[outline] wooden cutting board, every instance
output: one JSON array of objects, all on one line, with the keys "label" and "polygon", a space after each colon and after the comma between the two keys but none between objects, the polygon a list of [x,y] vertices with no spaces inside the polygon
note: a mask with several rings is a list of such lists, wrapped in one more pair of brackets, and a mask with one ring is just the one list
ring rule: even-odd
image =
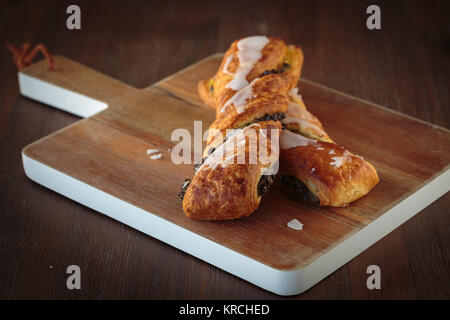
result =
[{"label": "wooden cutting board", "polygon": [[[178,142],[170,142],[173,129],[185,128],[193,132],[194,120],[201,120],[205,131],[214,118],[214,112],[202,103],[196,92],[197,81],[214,75],[223,55],[217,53],[145,89],[136,89],[66,58],[55,56],[56,72],[48,72],[45,61],[39,61],[18,73],[21,94],[86,118],[26,146],[22,153],[25,172],[29,178],[55,191],[214,265],[265,289],[281,295],[291,295],[303,292],[334,271],[447,192],[450,187],[450,132],[446,129],[394,112],[374,104],[303,79],[299,82],[299,89],[307,106],[321,121],[333,139],[373,163],[379,172],[380,182],[370,194],[345,208],[323,208],[304,203],[293,194],[275,185],[263,199],[259,209],[247,219],[222,222],[202,222],[189,220],[183,213],[177,195],[182,182],[193,175],[192,165],[176,165],[171,162],[169,150]],[[302,232],[287,228],[287,222],[295,217],[304,224]],[[160,149],[163,155],[161,160],[150,160],[146,149]]]}]

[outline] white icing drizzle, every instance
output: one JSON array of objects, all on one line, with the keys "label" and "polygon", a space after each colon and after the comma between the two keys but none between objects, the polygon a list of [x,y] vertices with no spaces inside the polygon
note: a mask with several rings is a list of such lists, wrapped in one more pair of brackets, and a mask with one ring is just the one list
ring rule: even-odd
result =
[{"label": "white icing drizzle", "polygon": [[288,130],[282,130],[280,137],[280,148],[283,150],[291,149],[292,148],[302,146],[315,145],[317,144],[317,140],[308,138],[303,136],[302,135],[291,132]]},{"label": "white icing drizzle", "polygon": [[311,173],[312,173],[317,169],[313,168],[312,168],[310,172]]},{"label": "white icing drizzle", "polygon": [[233,73],[229,72],[228,69],[229,64],[232,60],[234,58],[234,54],[232,54],[228,56],[227,60],[226,60],[222,70],[222,72],[229,75],[233,75]]},{"label": "white icing drizzle", "polygon": [[300,107],[301,106],[294,102],[291,102],[285,114],[285,118],[281,121],[283,124],[296,123],[303,128],[310,128],[316,131],[322,132],[323,130],[318,125],[313,122],[317,119],[308,111]]},{"label": "white icing drizzle", "polygon": [[279,168],[279,164],[278,160],[274,161],[271,161],[271,164],[267,167],[262,167],[260,170],[260,175],[273,175],[277,173]]},{"label": "white icing drizzle", "polygon": [[235,108],[237,113],[239,114],[245,111],[245,106],[246,102],[254,97],[253,92],[253,83],[260,78],[256,78],[248,85],[242,88],[238,91],[226,102],[222,108],[221,107],[220,113],[222,113],[226,110],[229,105],[233,104]]},{"label": "white icing drizzle", "polygon": [[[327,153],[331,155],[334,154],[335,154],[335,153],[334,149],[332,149]],[[344,155],[345,155],[345,154],[344,153]]]},{"label": "white icing drizzle", "polygon": [[346,157],[340,156],[342,157],[337,156],[330,158],[335,161],[329,163],[336,168],[336,169],[340,167],[345,161]]},{"label": "white icing drizzle", "polygon": [[295,87],[291,89],[288,93],[288,95],[294,98],[296,98],[300,100],[302,100],[302,96],[298,93],[298,87]]},{"label": "white icing drizzle", "polygon": [[261,58],[261,51],[270,40],[265,36],[252,36],[243,39],[238,42],[237,46],[239,50],[239,60],[242,65],[246,65],[253,64]]},{"label": "white icing drizzle", "polygon": [[253,36],[251,37],[245,38],[239,41],[237,45],[238,49],[239,67],[235,74],[233,79],[228,83],[226,87],[236,91],[242,88],[248,84],[246,77],[253,68],[255,63],[260,59],[262,55],[261,51],[270,40],[265,36]]},{"label": "white icing drizzle", "polygon": [[247,85],[248,85],[248,81],[246,79],[247,74],[250,72],[253,67],[253,65],[249,66],[246,66],[242,67],[241,66],[235,74],[233,79],[226,85],[226,88],[229,88],[236,91]]},{"label": "white icing drizzle", "polygon": [[[348,161],[348,162],[352,162],[352,156],[355,156],[347,150],[345,150],[343,154],[343,156],[345,156]],[[358,157],[357,155],[356,157]]]},{"label": "white icing drizzle", "polygon": [[232,132],[226,135],[226,141],[219,146],[215,150],[205,161],[200,167],[197,173],[201,171],[202,169],[207,168],[215,169],[218,165],[224,168],[229,164],[233,164],[236,163],[235,158],[237,155],[236,148],[237,146],[238,152],[245,152],[246,136],[245,131],[252,127],[256,127],[261,128],[260,124],[256,123],[248,126],[242,129],[235,129],[230,131]]}]

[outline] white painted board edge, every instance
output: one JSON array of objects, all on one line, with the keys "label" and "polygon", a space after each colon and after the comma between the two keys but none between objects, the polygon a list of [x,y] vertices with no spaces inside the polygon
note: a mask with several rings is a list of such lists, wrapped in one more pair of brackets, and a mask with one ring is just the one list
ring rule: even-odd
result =
[{"label": "white painted board edge", "polygon": [[[444,172],[361,230],[304,268],[290,271],[277,270],[176,225],[126,202],[56,170],[29,157],[22,153],[23,163],[26,175],[32,180],[50,189],[164,242],[267,290],[280,295],[295,295],[305,291],[336,270],[447,192],[450,188],[450,169]],[[107,108],[106,103],[66,89],[19,72],[19,85],[21,93],[27,97],[82,117],[89,117]]]},{"label": "white painted board edge", "polygon": [[89,117],[101,111],[105,110],[108,106],[106,103],[52,84],[34,77],[29,76],[19,71],[18,75],[19,83],[19,87],[21,94],[27,97],[56,108],[76,115],[84,118]]},{"label": "white painted board edge", "polygon": [[450,190],[450,169],[444,172],[365,227],[305,267],[300,269],[287,271],[275,269],[192,232],[89,185],[52,168],[29,157],[22,152],[23,163],[26,175],[32,180],[58,193],[134,228],[211,264],[260,287],[277,294],[287,296],[302,293],[326,277],[426,207]]}]

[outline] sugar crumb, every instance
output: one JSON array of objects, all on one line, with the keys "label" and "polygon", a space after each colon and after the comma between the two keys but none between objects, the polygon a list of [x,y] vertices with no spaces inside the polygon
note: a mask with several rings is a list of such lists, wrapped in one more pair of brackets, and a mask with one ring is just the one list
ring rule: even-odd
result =
[{"label": "sugar crumb", "polygon": [[162,156],[162,154],[160,153],[156,154],[152,155],[151,154],[150,159],[155,160],[160,159]]},{"label": "sugar crumb", "polygon": [[147,152],[147,156],[148,155],[154,154],[157,153],[161,152],[157,149],[147,149],[146,154]]},{"label": "sugar crumb", "polygon": [[303,229],[303,224],[297,219],[293,219],[287,223],[287,226],[292,229],[297,230],[299,231]]},{"label": "sugar crumb", "polygon": [[330,162],[330,165],[334,166],[335,168],[339,168],[343,163],[345,159],[344,157],[340,157],[336,156],[337,157],[332,157],[333,162]]}]

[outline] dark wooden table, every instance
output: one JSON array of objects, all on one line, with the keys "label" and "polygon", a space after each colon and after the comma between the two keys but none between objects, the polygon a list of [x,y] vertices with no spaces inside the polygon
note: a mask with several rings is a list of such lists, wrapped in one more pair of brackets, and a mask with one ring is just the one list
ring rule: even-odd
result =
[{"label": "dark wooden table", "polygon": [[[166,1],[77,1],[82,13],[82,30],[70,31],[66,27],[68,1],[2,1],[0,12],[0,41],[45,43],[52,52],[66,56],[137,87],[144,87],[210,54],[225,50],[235,38],[256,34],[281,36],[286,42],[301,45],[305,54],[303,77],[450,129],[450,6],[448,1],[303,1],[230,1],[176,2]],[[180,251],[33,183],[24,175],[20,151],[24,146],[77,120],[74,116],[23,97],[18,92],[17,71],[7,50],[0,51],[0,298],[111,298],[270,299],[278,297]],[[294,297],[299,299],[332,298],[420,298],[450,298],[450,195],[447,194],[304,294]],[[374,2],[382,8],[382,30],[371,31],[366,28],[366,7]],[[81,267],[81,290],[68,290],[66,268],[73,263]],[[366,268],[373,263],[381,267],[381,290],[368,290]]]}]

